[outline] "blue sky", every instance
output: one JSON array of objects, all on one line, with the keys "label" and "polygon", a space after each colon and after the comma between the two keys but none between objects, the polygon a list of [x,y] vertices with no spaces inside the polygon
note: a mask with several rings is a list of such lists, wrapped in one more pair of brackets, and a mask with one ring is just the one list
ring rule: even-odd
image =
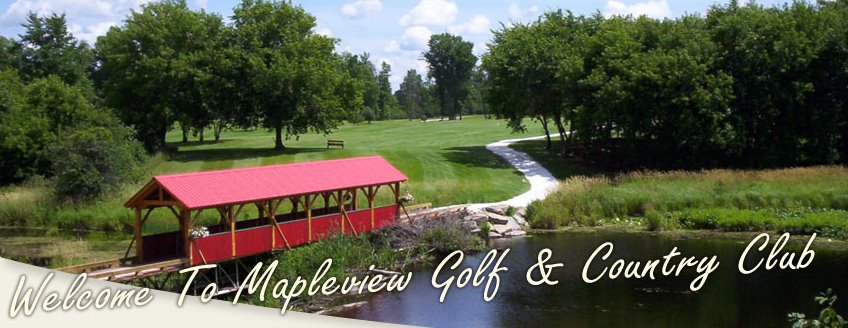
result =
[{"label": "blue sky", "polygon": [[[318,25],[315,31],[341,39],[337,50],[357,53],[368,52],[378,68],[380,60],[389,62],[393,69],[392,82],[396,88],[407,69],[418,69],[423,75],[426,68],[420,56],[431,33],[451,32],[475,43],[475,51],[478,55],[484,52],[491,37],[490,30],[515,21],[531,21],[544,11],[560,8],[583,14],[599,11],[607,15],[620,14],[643,14],[654,17],[674,17],[689,13],[703,13],[714,3],[724,3],[730,0],[700,0],[688,1],[666,0],[601,0],[579,1],[517,0],[490,0],[486,1],[456,0],[331,0],[327,1],[294,1],[316,17]],[[22,30],[20,26],[28,11],[66,13],[72,34],[91,43],[111,26],[120,23],[132,9],[138,9],[146,0],[0,0],[0,34],[15,38]],[[187,0],[191,7],[218,13],[227,18],[239,0]],[[760,0],[759,3],[768,5],[784,1]]]}]

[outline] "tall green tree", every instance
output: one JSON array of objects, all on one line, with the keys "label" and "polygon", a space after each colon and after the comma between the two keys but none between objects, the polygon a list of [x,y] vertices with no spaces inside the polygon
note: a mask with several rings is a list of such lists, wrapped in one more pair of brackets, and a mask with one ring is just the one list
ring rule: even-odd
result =
[{"label": "tall green tree", "polygon": [[368,53],[354,54],[345,52],[341,54],[341,58],[343,69],[350,79],[348,82],[350,88],[356,88],[357,92],[361,95],[361,106],[347,106],[349,114],[348,121],[354,123],[363,120],[365,109],[372,110],[378,106],[380,90],[377,81],[375,68]]},{"label": "tall green tree", "polygon": [[[807,161],[804,150],[808,143],[807,138],[798,138],[809,129],[834,128],[828,121],[838,122],[831,112],[826,120],[819,116],[815,121],[809,120],[832,106],[817,109],[811,113],[815,91],[829,88],[821,75],[811,76],[819,71],[811,68],[825,58],[820,57],[828,42],[825,38],[839,37],[831,29],[841,24],[834,20],[827,21],[824,14],[829,6],[821,7],[812,4],[797,2],[787,6],[766,8],[756,4],[742,6],[732,3],[726,6],[715,6],[708,12],[707,21],[713,39],[723,51],[717,60],[722,69],[734,78],[733,92],[736,96],[730,106],[734,111],[730,123],[738,133],[735,148],[746,165],[757,167],[777,165],[786,165]],[[825,141],[819,136],[815,142]],[[839,63],[829,62],[837,67]]]},{"label": "tall green tree", "polygon": [[400,84],[399,89],[396,93],[396,97],[399,103],[406,113],[408,119],[411,120],[419,118],[426,114],[425,111],[425,105],[427,94],[421,75],[414,69],[407,70],[407,72],[402,83]]},{"label": "tall green tree", "polygon": [[429,49],[423,55],[429,66],[429,76],[435,80],[437,91],[442,108],[442,116],[447,116],[451,120],[462,117],[462,103],[468,95],[467,89],[472,70],[476,64],[477,58],[473,53],[473,43],[463,40],[461,36],[453,35],[446,33],[432,35],[428,43]]},{"label": "tall green tree", "polygon": [[377,76],[377,83],[379,90],[378,106],[377,108],[376,115],[378,120],[383,120],[391,118],[394,108],[397,103],[397,99],[395,99],[390,81],[391,73],[391,65],[386,62],[381,62],[381,68]]},{"label": "tall green tree", "polygon": [[21,54],[21,73],[27,80],[31,80],[52,75],[58,75],[64,82],[74,85],[84,82],[88,83],[88,72],[92,65],[94,56],[91,48],[85,43],[78,40],[69,32],[65,15],[55,13],[45,16],[39,16],[35,13],[30,12],[23,26],[25,30],[20,36]]},{"label": "tall green tree", "polygon": [[311,131],[329,133],[349,116],[336,92],[336,87],[344,77],[339,71],[338,57],[333,53],[337,40],[314,33],[315,19],[302,8],[287,1],[283,2],[256,0],[244,0],[234,10],[233,21],[238,42],[248,57],[250,94],[248,96],[257,112],[261,113],[263,125],[275,132],[275,149],[285,149],[283,139]]},{"label": "tall green tree", "polygon": [[0,36],[0,70],[14,69],[19,71],[21,68],[21,49],[19,44],[13,39]]},{"label": "tall green tree", "polygon": [[209,116],[204,107],[201,91],[197,56],[202,53],[210,54],[217,49],[216,38],[222,27],[222,19],[218,16],[190,10],[184,0],[164,0],[143,5],[140,11],[133,11],[121,27],[112,27],[106,35],[99,38],[96,45],[98,67],[95,76],[107,104],[119,110],[124,121],[135,128],[141,141],[149,151],[164,149],[166,133],[177,120],[182,121],[183,126],[203,126],[209,122]]},{"label": "tall green tree", "polygon": [[472,72],[469,87],[469,95],[464,106],[469,109],[470,113],[485,115],[485,118],[489,118],[489,111],[486,102],[486,98],[488,93],[489,85],[488,75],[481,66],[476,66]]}]

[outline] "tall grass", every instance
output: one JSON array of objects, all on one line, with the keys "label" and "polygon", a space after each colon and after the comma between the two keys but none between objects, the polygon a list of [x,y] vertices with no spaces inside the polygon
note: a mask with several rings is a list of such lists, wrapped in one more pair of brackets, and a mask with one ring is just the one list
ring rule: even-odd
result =
[{"label": "tall grass", "polygon": [[[272,277],[272,285],[283,279],[293,280],[300,276],[306,278],[312,277],[326,259],[333,259],[332,266],[320,283],[332,278],[341,283],[348,276],[362,276],[372,264],[377,268],[402,271],[409,265],[420,262],[429,257],[431,253],[437,253],[447,247],[453,249],[478,249],[482,248],[480,239],[470,232],[470,228],[459,217],[449,217],[422,223],[397,223],[372,233],[360,234],[359,236],[339,235],[304,246],[285,251],[273,256],[271,260],[279,260],[278,266]],[[256,297],[248,296],[244,302],[271,307],[280,307],[279,300],[266,298],[263,302]],[[303,296],[306,303],[314,299],[309,296]]]},{"label": "tall grass", "polygon": [[[662,225],[688,222],[697,227],[708,227],[695,210],[711,210],[713,221],[718,222],[739,217],[753,217],[757,211],[771,209],[755,215],[766,216],[776,220],[781,217],[776,210],[785,209],[795,209],[803,213],[814,213],[797,216],[793,219],[765,225],[774,228],[787,228],[787,224],[803,225],[815,220],[828,223],[815,225],[817,229],[848,220],[844,211],[848,209],[848,168],[839,166],[821,166],[817,167],[767,170],[729,170],[653,172],[634,172],[612,178],[579,176],[570,178],[561,183],[558,191],[542,201],[532,204],[528,210],[531,224],[539,228],[556,228],[569,225],[597,225],[608,219],[632,217],[646,218],[652,228],[663,229]],[[751,219],[751,224],[757,227],[762,226],[753,224],[764,220]],[[724,213],[714,209],[725,209]],[[824,216],[831,219],[821,221]],[[684,216],[690,219],[681,221]]]}]

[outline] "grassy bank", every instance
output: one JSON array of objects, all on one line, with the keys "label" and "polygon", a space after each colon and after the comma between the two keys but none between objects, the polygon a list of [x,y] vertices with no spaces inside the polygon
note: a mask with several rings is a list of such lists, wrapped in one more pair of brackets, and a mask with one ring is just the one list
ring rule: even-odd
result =
[{"label": "grassy bank", "polygon": [[610,222],[636,222],[654,230],[682,228],[715,229],[730,231],[769,230],[808,233],[814,232],[843,239],[848,238],[848,168],[835,166],[765,170],[716,170],[693,172],[674,171],[670,172],[637,172],[619,175],[612,178],[600,176],[591,177],[573,176],[562,181],[559,190],[544,200],[533,204],[528,210],[531,224],[538,228],[557,228],[570,225],[598,225]]}]

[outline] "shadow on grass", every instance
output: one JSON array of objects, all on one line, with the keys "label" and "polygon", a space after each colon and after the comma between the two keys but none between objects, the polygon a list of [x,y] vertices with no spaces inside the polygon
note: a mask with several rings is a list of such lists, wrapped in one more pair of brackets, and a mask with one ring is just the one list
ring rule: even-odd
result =
[{"label": "shadow on grass", "polygon": [[168,146],[175,149],[178,147],[195,147],[200,146],[219,145],[232,140],[222,139],[217,141],[213,140],[205,140],[202,142],[196,140],[194,141],[189,141],[184,143],[180,141],[181,142],[168,142]]},{"label": "shadow on grass", "polygon": [[448,161],[467,166],[496,169],[512,169],[513,167],[503,159],[485,148],[485,146],[468,146],[466,147],[454,147],[445,149],[446,151],[443,155]]},{"label": "shadow on grass", "polygon": [[556,139],[553,143],[552,149],[547,149],[545,140],[529,140],[512,144],[509,148],[526,153],[549,171],[556,178],[560,180],[564,180],[574,176],[592,176],[600,174],[612,174],[612,171],[605,171],[586,163],[580,162],[572,158],[562,158],[557,151],[560,147],[560,141]]},{"label": "shadow on grass", "polygon": [[288,148],[281,150],[262,148],[222,148],[218,149],[202,149],[178,151],[170,155],[170,160],[180,162],[209,161],[215,161],[236,160],[260,158],[270,157],[282,155],[292,155],[306,153],[322,152],[328,150],[324,148]]}]

